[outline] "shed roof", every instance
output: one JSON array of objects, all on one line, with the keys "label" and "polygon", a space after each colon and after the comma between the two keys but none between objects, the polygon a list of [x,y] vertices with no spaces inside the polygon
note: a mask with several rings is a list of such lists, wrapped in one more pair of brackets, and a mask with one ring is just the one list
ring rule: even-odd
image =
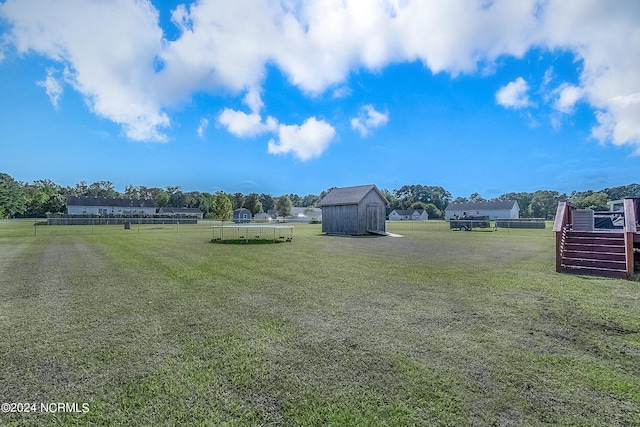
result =
[{"label": "shed roof", "polygon": [[66,206],[104,206],[130,208],[140,208],[144,207],[151,208],[155,208],[155,202],[151,199],[135,199],[115,198],[103,197],[81,196],[66,196]]},{"label": "shed roof", "polygon": [[346,205],[357,204],[368,195],[370,191],[375,191],[384,202],[387,203],[386,198],[374,184],[365,185],[332,189],[317,205],[320,207],[327,206]]},{"label": "shed roof", "polygon": [[444,210],[508,210],[512,209],[517,202],[508,200],[510,201],[493,201],[471,202],[453,202],[448,205]]}]

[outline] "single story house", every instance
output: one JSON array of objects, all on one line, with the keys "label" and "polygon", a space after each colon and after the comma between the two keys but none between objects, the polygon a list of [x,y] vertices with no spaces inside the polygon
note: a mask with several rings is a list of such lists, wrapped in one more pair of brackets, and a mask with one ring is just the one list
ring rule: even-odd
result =
[{"label": "single story house", "polygon": [[240,223],[246,223],[251,222],[252,218],[252,216],[251,211],[245,208],[239,208],[233,211],[233,222]]},{"label": "single story house", "polygon": [[322,211],[322,232],[330,234],[362,235],[374,232],[385,232],[386,207],[388,203],[381,191],[374,185],[357,186],[332,189],[318,204]]},{"label": "single story house", "polygon": [[156,213],[156,209],[154,201],[150,199],[136,199],[116,198],[85,196],[66,196],[66,204],[67,214],[71,216],[78,215],[98,215],[102,216],[115,215],[121,215],[125,216],[132,215],[152,215]]},{"label": "single story house", "polygon": [[301,221],[308,221],[321,222],[322,218],[322,211],[320,208],[302,207],[291,207],[291,213],[290,218]]},{"label": "single story house", "polygon": [[267,222],[271,221],[272,218],[267,213],[263,212],[258,212],[260,213],[256,213],[253,218],[254,220],[254,222]]},{"label": "single story house", "polygon": [[389,214],[389,220],[393,221],[408,220],[428,220],[428,214],[426,210],[422,209],[407,209],[409,210],[393,209]]},{"label": "single story house", "polygon": [[484,201],[480,202],[451,202],[445,209],[445,218],[448,219],[462,218],[466,216],[471,216],[475,217],[482,216],[487,216],[492,220],[498,218],[504,218],[515,219],[519,218],[519,207],[517,201]]},{"label": "single story house", "polygon": [[158,210],[158,214],[165,215],[176,217],[187,218],[192,218],[203,219],[203,213],[200,209],[196,208],[181,208],[167,207],[163,207]]}]

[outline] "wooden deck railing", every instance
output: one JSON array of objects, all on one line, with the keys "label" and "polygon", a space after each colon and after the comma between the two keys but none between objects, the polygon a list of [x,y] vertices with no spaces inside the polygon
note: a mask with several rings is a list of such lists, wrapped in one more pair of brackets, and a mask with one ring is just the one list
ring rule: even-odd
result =
[{"label": "wooden deck railing", "polygon": [[[639,223],[640,217],[640,198],[628,198],[624,200],[624,225],[625,263],[625,267],[627,278],[632,279],[635,273],[634,246],[640,244],[640,227]],[[576,208],[570,201],[559,202],[553,228],[556,235],[556,271],[562,272],[563,252],[567,232],[572,229],[573,221],[573,214]]]},{"label": "wooden deck railing", "polygon": [[624,199],[624,210],[625,224],[624,229],[625,243],[626,265],[627,276],[629,279],[633,278],[635,269],[634,260],[634,242],[636,239],[636,235],[638,231],[638,218],[636,210],[638,202],[638,199]]},{"label": "wooden deck railing", "polygon": [[570,229],[572,221],[572,212],[577,208],[570,201],[561,201],[558,205],[553,228],[556,238],[556,272],[562,272],[562,255],[566,233],[568,229]]}]

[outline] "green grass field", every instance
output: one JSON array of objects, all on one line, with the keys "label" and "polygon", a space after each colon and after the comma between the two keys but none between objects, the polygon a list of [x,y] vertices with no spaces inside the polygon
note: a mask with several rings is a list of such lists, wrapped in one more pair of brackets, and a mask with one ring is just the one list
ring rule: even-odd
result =
[{"label": "green grass field", "polygon": [[[319,225],[295,224],[293,243],[254,245],[211,244],[211,224],[123,229],[119,226],[33,226],[33,221],[0,221],[0,403],[36,403],[36,413],[0,413],[0,425],[263,425],[516,426],[525,425],[640,426],[640,282],[555,274],[554,239],[551,230],[450,231],[445,222],[387,223],[387,230],[405,237],[332,237],[321,235]],[[65,403],[75,412],[42,412],[40,404]]]}]

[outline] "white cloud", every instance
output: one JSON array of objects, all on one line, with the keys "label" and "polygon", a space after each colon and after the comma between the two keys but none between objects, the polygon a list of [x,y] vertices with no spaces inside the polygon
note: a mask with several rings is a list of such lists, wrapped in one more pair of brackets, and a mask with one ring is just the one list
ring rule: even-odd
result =
[{"label": "white cloud", "polygon": [[278,141],[273,139],[268,142],[268,152],[272,154],[280,154],[293,153],[294,156],[304,161],[320,156],[335,137],[335,129],[329,124],[323,120],[317,120],[314,116],[305,121],[302,125],[280,125],[279,130]]},{"label": "white cloud", "polygon": [[627,99],[640,92],[640,37],[636,37],[640,23],[640,2],[632,0],[623,0],[614,2],[600,1],[591,1],[569,2],[558,0],[547,2],[540,24],[538,43],[549,48],[571,50],[581,62],[580,81],[584,101],[588,102],[596,111],[597,126],[592,129],[592,136],[603,141],[610,141],[617,145],[628,144],[635,145],[640,151],[640,123],[637,119],[640,115],[640,105],[634,103],[624,104],[616,100]]},{"label": "white cloud", "polygon": [[244,104],[248,106],[253,113],[259,113],[264,106],[261,96],[258,90],[254,89],[248,91],[243,100]]},{"label": "white cloud", "polygon": [[619,104],[623,106],[630,106],[638,104],[640,104],[640,93],[635,93],[625,96],[615,96],[611,98],[611,102]]},{"label": "white cloud", "polygon": [[352,93],[353,92],[351,88],[345,85],[344,86],[340,86],[335,88],[332,93],[332,97],[335,99],[340,99],[349,97]]},{"label": "white cloud", "polygon": [[45,80],[35,82],[37,85],[45,89],[46,93],[49,97],[51,102],[55,109],[58,109],[58,104],[59,100],[63,93],[63,89],[62,85],[59,80],[55,76],[56,70],[53,68],[48,68],[46,71],[46,76]]},{"label": "white cloud", "polygon": [[352,118],[350,122],[353,129],[358,132],[363,137],[367,136],[371,130],[387,124],[389,117],[387,110],[383,113],[376,111],[372,105],[365,105],[359,110],[358,117]]},{"label": "white cloud", "polygon": [[518,109],[527,107],[532,105],[528,95],[529,87],[528,83],[521,77],[519,77],[514,81],[509,83],[497,91],[496,96],[496,100],[498,104],[508,108]]},{"label": "white cloud", "polygon": [[201,118],[197,131],[197,133],[198,137],[202,138],[204,137],[204,133],[206,130],[209,124],[209,120],[206,118]]},{"label": "white cloud", "polygon": [[270,116],[263,122],[260,112],[264,105],[258,90],[253,89],[248,91],[243,100],[244,104],[250,108],[251,113],[247,113],[227,108],[222,111],[218,117],[218,122],[222,125],[226,127],[229,132],[241,138],[252,137],[277,130],[278,124],[277,120]]},{"label": "white cloud", "polygon": [[583,89],[577,86],[572,85],[565,83],[560,86],[554,93],[557,94],[557,98],[554,104],[554,108],[562,113],[569,114],[573,113],[575,104],[583,97]]},{"label": "white cloud", "polygon": [[[0,18],[6,22],[5,45],[0,50],[0,60],[10,52],[9,45],[22,55],[34,51],[69,68],[71,86],[82,94],[94,113],[121,125],[129,139],[165,142],[170,120],[165,111],[196,93],[224,88],[239,94],[248,91],[245,100],[252,113],[227,117],[239,126],[254,123],[262,106],[251,93],[258,93],[265,79],[266,63],[280,70],[300,91],[316,95],[332,89],[335,97],[349,92],[341,90],[352,72],[363,70],[378,71],[393,63],[420,61],[434,73],[476,73],[496,69],[498,59],[507,56],[519,58],[532,48],[574,52],[580,64],[578,84],[561,92],[554,107],[569,114],[578,99],[609,117],[606,127],[593,132],[617,144],[640,144],[639,103],[618,102],[640,92],[640,38],[636,36],[640,25],[640,3],[636,0],[603,1],[529,0],[371,0],[294,0],[267,2],[247,0],[201,0],[172,10],[172,21],[181,32],[175,40],[164,39],[155,8],[149,0],[90,1],[86,0],[6,0],[0,4]],[[499,103],[513,109],[532,105],[521,79],[504,87],[496,96]]]},{"label": "white cloud", "polygon": [[65,65],[68,71],[66,77],[67,82],[83,95],[88,105],[94,113],[121,125],[127,137],[134,140],[157,141],[166,141],[167,137],[159,129],[168,127],[170,123],[169,117],[162,111],[163,88],[157,84],[154,71],[155,56],[163,47],[162,32],[158,25],[158,13],[148,1],[115,0],[106,2],[91,2],[80,0],[66,0],[62,2],[51,0],[9,0],[0,5],[0,16],[12,25],[10,33],[5,34],[5,40],[9,40],[21,54],[33,51]]},{"label": "white cloud", "polygon": [[227,108],[222,111],[218,118],[218,122],[227,128],[228,131],[236,136],[244,138],[249,137],[253,137],[277,129],[277,122],[273,117],[268,117],[264,123],[260,114],[256,113],[252,113],[248,114],[244,112],[234,110]]}]

